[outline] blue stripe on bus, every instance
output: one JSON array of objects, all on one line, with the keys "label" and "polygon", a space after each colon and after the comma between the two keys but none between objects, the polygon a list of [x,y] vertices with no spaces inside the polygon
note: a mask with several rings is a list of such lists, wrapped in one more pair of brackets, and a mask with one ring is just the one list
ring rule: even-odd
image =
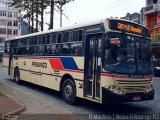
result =
[{"label": "blue stripe on bus", "polygon": [[75,64],[75,60],[73,58],[63,57],[64,58],[60,58],[65,69],[78,70],[79,70],[79,69],[76,63]]}]

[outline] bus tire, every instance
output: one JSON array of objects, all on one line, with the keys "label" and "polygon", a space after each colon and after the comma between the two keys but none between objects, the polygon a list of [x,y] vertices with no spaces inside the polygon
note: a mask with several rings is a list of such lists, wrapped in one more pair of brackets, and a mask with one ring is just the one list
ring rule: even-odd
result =
[{"label": "bus tire", "polygon": [[20,75],[19,69],[15,69],[14,74],[14,79],[17,84],[21,84]]},{"label": "bus tire", "polygon": [[76,94],[76,87],[74,83],[71,79],[67,79],[63,82],[62,89],[62,96],[65,102],[69,104],[75,104]]}]

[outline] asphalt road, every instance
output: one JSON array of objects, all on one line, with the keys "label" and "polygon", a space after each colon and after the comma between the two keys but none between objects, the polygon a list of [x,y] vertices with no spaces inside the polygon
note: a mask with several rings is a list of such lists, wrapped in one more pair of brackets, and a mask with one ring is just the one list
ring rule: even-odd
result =
[{"label": "asphalt road", "polygon": [[[13,80],[13,79],[8,76],[3,74],[1,68],[1,63],[0,66],[0,82],[2,83],[0,86],[0,90],[6,93],[18,101],[25,105],[26,105],[27,109],[23,114],[88,114],[92,115],[96,114],[101,115],[109,115],[109,117],[114,115],[139,115],[143,114],[146,115],[151,115],[149,114],[157,115],[156,117],[160,119],[160,86],[159,88],[160,82],[160,78],[155,78],[155,82],[154,86],[155,90],[155,99],[151,101],[147,101],[131,103],[127,103],[111,105],[101,105],[84,100],[79,99],[81,100],[80,101],[77,105],[73,106],[74,105],[69,105],[62,100],[61,96],[58,92],[44,88],[28,83],[25,82],[21,85],[16,84]],[[105,116],[99,116],[102,117],[107,117]],[[94,116],[90,116],[91,118]],[[124,116],[120,116],[118,117],[122,117]]]}]

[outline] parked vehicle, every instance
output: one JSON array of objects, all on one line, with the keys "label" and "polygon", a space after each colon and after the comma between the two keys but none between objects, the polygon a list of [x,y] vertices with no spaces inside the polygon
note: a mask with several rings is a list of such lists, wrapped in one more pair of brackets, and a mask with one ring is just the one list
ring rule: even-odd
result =
[{"label": "parked vehicle", "polygon": [[156,77],[160,77],[160,61],[159,60],[154,58],[153,61],[153,66],[154,76]]}]

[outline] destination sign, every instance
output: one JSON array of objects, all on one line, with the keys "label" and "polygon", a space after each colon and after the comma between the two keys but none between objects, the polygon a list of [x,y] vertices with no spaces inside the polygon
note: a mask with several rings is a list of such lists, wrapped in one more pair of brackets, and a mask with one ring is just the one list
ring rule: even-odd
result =
[{"label": "destination sign", "polygon": [[125,30],[126,31],[135,33],[142,34],[142,29],[140,27],[136,27],[128,24],[120,23],[120,21],[117,25],[117,28],[121,30]]},{"label": "destination sign", "polygon": [[135,23],[130,22],[121,20],[110,20],[109,24],[109,28],[112,30],[121,31],[135,34],[142,35],[146,37],[150,37],[150,33],[148,29],[142,26]]}]

